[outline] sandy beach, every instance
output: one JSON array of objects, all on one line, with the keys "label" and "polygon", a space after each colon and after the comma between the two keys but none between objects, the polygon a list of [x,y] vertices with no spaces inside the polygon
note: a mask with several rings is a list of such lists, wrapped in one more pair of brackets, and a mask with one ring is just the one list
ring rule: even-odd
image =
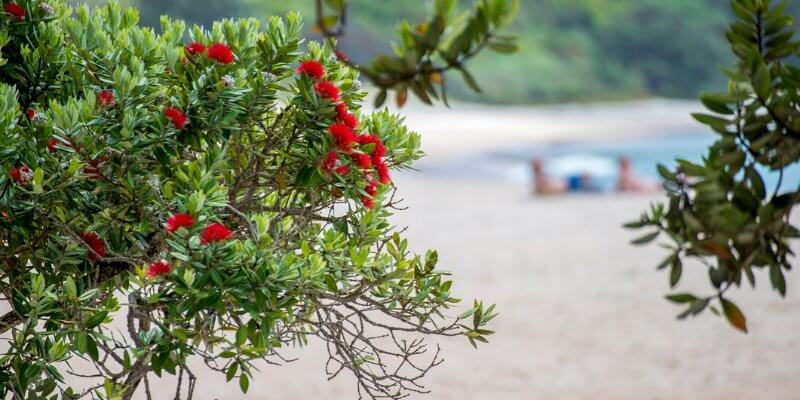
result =
[{"label": "sandy beach", "polygon": [[[409,210],[395,215],[394,223],[408,227],[407,236],[415,250],[439,249],[440,265],[454,274],[456,295],[468,301],[477,297],[497,304],[500,314],[493,327],[497,332],[491,343],[474,350],[465,339],[441,340],[446,362],[431,373],[425,382],[432,394],[411,399],[587,399],[800,399],[800,363],[800,339],[793,333],[800,329],[800,294],[791,284],[800,277],[789,273],[789,293],[785,301],[769,288],[766,274],[760,274],[758,289],[743,288],[732,296],[749,316],[750,335],[740,334],[710,312],[688,322],[674,319],[679,310],[662,298],[668,291],[668,275],[654,271],[664,252],[656,246],[637,248],[627,244],[636,234],[620,227],[659,197],[606,195],[540,199],[530,197],[526,185],[446,178],[430,172],[425,167],[446,163],[448,159],[494,148],[562,140],[592,140],[622,138],[698,129],[687,114],[697,108],[694,103],[654,101],[619,105],[561,106],[530,109],[459,106],[449,110],[415,108],[404,110],[409,125],[421,132],[428,156],[421,164],[421,171],[400,173],[395,180]],[[246,397],[234,385],[225,385],[223,376],[203,375],[201,399],[355,399],[355,380],[345,374],[328,383],[323,374],[325,355],[317,342],[295,353],[301,359],[283,367],[266,366]],[[702,266],[689,265],[681,289],[711,294]]]}]

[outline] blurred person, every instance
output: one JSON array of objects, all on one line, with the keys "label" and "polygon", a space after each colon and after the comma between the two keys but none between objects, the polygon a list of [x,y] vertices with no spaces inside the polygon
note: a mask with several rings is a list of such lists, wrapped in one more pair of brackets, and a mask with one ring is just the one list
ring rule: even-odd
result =
[{"label": "blurred person", "polygon": [[550,177],[545,174],[542,160],[539,158],[534,158],[532,162],[533,176],[533,185],[534,193],[540,195],[546,195],[561,194],[567,192],[567,183],[559,179]]},{"label": "blurred person", "polygon": [[629,158],[625,157],[619,157],[619,172],[616,187],[616,191],[621,192],[641,193],[654,192],[658,190],[658,186],[656,183],[645,180],[637,176],[631,166]]},{"label": "blurred person", "polygon": [[533,185],[534,193],[540,195],[551,195],[568,193],[587,192],[595,192],[599,191],[594,182],[593,176],[587,172],[576,174],[572,174],[565,179],[549,177],[544,171],[543,161],[539,158],[535,158],[532,162],[533,176]]}]

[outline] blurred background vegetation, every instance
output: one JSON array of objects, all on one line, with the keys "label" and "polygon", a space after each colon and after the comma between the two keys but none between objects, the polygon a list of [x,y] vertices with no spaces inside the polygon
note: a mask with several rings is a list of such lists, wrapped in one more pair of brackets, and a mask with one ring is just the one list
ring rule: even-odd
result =
[{"label": "blurred background vegetation", "polygon": [[[470,69],[483,85],[484,93],[476,94],[461,86],[452,87],[452,96],[464,100],[494,103],[544,103],[602,101],[657,97],[696,98],[701,91],[724,90],[726,80],[718,69],[733,62],[724,34],[731,17],[728,0],[523,0],[514,29],[520,37],[521,52],[509,57],[501,57],[486,51],[472,63]],[[354,61],[363,62],[380,53],[390,53],[395,28],[401,19],[420,20],[426,15],[428,1],[422,0],[348,0],[349,7],[347,35],[342,39],[342,48]],[[305,17],[307,33],[313,38],[314,0],[125,0],[126,4],[139,6],[143,23],[158,27],[159,15],[165,14],[208,26],[211,21],[222,18],[250,16],[262,18],[268,15],[298,11]],[[800,1],[792,0],[788,6],[793,16],[800,17]],[[465,7],[469,0],[461,0]]]}]

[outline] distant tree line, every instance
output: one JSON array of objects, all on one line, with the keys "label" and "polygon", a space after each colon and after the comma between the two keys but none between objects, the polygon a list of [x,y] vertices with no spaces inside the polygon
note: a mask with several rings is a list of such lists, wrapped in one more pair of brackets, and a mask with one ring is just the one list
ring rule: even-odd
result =
[{"label": "distant tree line", "polygon": [[[523,51],[515,56],[501,59],[487,55],[476,58],[472,71],[476,76],[491,75],[496,84],[480,93],[473,93],[463,84],[454,85],[452,96],[468,100],[499,103],[520,103],[626,99],[654,96],[688,98],[696,97],[702,90],[723,90],[726,78],[717,73],[718,68],[733,62],[723,33],[733,17],[727,0],[527,0],[522,2],[516,28]],[[392,53],[388,43],[401,19],[418,20],[427,13],[428,1],[398,1],[350,0],[349,34],[340,39],[345,52],[356,61],[365,61],[380,53]],[[206,25],[217,18],[237,16],[263,17],[292,10],[300,11],[305,17],[307,33],[313,33],[314,0],[298,0],[290,2],[247,0],[198,1],[194,0],[127,0],[140,7],[144,24],[157,26],[162,13]],[[792,2],[787,10],[790,15],[800,17],[800,2]],[[471,2],[461,0],[459,5],[465,9]]]}]

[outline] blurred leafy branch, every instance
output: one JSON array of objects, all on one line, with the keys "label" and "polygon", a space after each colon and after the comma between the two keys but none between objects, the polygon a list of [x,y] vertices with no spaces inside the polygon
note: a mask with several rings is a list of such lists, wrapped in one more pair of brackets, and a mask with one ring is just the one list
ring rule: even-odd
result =
[{"label": "blurred leafy branch", "polygon": [[[466,67],[466,62],[487,48],[502,54],[515,53],[518,48],[516,36],[502,33],[502,29],[510,25],[519,9],[519,0],[477,0],[472,9],[456,15],[457,0],[433,0],[432,5],[432,17],[413,26],[407,21],[401,22],[399,30],[399,41],[394,44],[394,55],[379,55],[364,66],[354,63],[339,49],[336,53],[339,59],[358,71],[380,89],[375,101],[377,107],[384,104],[390,90],[395,91],[397,104],[402,107],[406,103],[409,91],[422,101],[429,105],[438,99],[448,105],[446,72],[457,70],[466,84],[475,92],[482,92],[476,80]],[[344,35],[348,13],[347,0],[315,0],[316,20],[316,29],[335,46],[335,38]]]},{"label": "blurred leafy branch", "polygon": [[[783,171],[788,166],[800,162],[800,68],[796,64],[800,46],[792,28],[793,18],[786,12],[787,2],[774,3],[769,0],[734,0],[730,3],[737,20],[731,24],[726,36],[738,61],[736,68],[723,70],[729,81],[727,93],[706,93],[700,99],[710,113],[692,115],[719,135],[701,164],[679,159],[676,171],[661,165],[657,166],[668,193],[668,204],[655,204],[638,221],[627,224],[627,228],[651,228],[650,232],[632,242],[638,245],[648,244],[662,234],[671,239],[670,254],[657,268],[670,268],[670,284],[673,288],[680,282],[686,260],[698,260],[706,269],[715,293],[708,296],[680,293],[667,296],[670,301],[688,306],[679,318],[696,315],[708,308],[717,315],[724,315],[735,328],[747,333],[747,323],[744,314],[727,296],[728,291],[745,280],[755,287],[757,270],[766,270],[771,286],[783,297],[788,289],[784,273],[792,268],[790,241],[800,237],[800,230],[790,222],[791,213],[800,200],[800,182],[784,182]],[[779,180],[775,188],[766,188],[762,175],[764,169],[779,173]]]}]

